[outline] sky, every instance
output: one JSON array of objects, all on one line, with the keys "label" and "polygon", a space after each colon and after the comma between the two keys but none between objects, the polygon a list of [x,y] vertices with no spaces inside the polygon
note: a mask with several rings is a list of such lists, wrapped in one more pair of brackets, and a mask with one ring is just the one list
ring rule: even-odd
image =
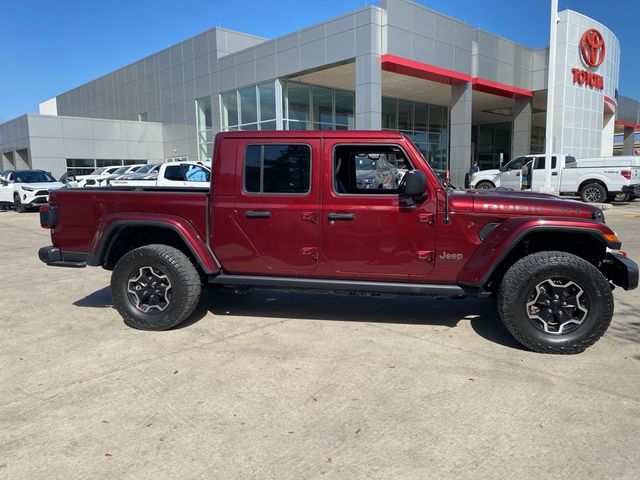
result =
[{"label": "sky", "polygon": [[[0,0],[0,123],[26,113],[37,113],[39,103],[206,30],[218,26],[266,37],[273,38],[377,2],[353,0],[279,0],[275,1],[235,0]],[[550,0],[416,0],[421,4],[464,21],[474,27],[484,29],[530,47],[548,46]],[[622,45],[619,93],[640,100],[640,65],[637,39],[638,17],[638,0],[559,0],[559,10],[570,8],[597,20],[606,25],[615,33]]]}]

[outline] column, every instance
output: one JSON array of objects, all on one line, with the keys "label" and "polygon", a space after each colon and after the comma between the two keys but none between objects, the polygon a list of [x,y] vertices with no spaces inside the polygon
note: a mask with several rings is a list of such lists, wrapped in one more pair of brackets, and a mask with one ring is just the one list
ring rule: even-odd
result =
[{"label": "column", "polygon": [[531,133],[532,111],[532,99],[528,97],[523,98],[515,98],[513,108],[513,122],[511,158],[527,155],[531,153]]},{"label": "column", "polygon": [[459,186],[463,186],[465,174],[468,173],[471,163],[471,138],[472,116],[472,90],[470,81],[465,83],[458,84],[451,86],[450,123],[449,169],[453,184]]},{"label": "column", "polygon": [[628,127],[624,126],[623,147],[623,155],[634,155],[635,139],[635,129],[632,127]]},{"label": "column", "polygon": [[355,111],[355,125],[357,130],[381,130],[382,91],[381,80],[382,74],[379,54],[366,54],[356,57],[356,70]]},{"label": "column", "polygon": [[600,152],[601,156],[613,156],[614,143],[615,113],[606,113],[605,111],[603,119],[603,130],[601,138],[601,150]]}]

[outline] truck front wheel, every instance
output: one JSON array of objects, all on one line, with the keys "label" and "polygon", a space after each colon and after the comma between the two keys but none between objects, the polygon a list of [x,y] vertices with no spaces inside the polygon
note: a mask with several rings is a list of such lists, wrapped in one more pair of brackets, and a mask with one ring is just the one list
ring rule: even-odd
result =
[{"label": "truck front wheel", "polygon": [[613,296],[609,283],[596,267],[579,257],[565,252],[550,251],[531,254],[516,262],[505,274],[498,292],[498,310],[503,323],[516,340],[531,350],[544,353],[569,354],[580,353],[593,344],[605,333],[611,321],[613,313]]},{"label": "truck front wheel", "polygon": [[495,187],[491,182],[487,181],[481,181],[476,184],[475,189],[494,189]]},{"label": "truck front wheel", "polygon": [[145,330],[167,330],[183,322],[193,311],[197,305],[201,294],[201,282],[197,271],[187,256],[178,249],[165,245],[158,245],[138,247],[124,255],[116,264],[111,277],[111,285],[113,304],[127,325],[133,328]]}]

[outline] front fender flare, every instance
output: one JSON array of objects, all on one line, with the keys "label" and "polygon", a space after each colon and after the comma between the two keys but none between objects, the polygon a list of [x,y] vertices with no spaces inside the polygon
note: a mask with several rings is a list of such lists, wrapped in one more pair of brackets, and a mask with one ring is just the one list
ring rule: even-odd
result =
[{"label": "front fender flare", "polygon": [[457,278],[458,284],[479,288],[484,287],[495,270],[501,263],[525,237],[531,234],[547,231],[580,233],[592,236],[602,242],[603,246],[618,247],[620,245],[608,245],[603,236],[606,233],[614,233],[607,225],[590,220],[582,219],[534,218],[525,218],[519,217],[505,220],[497,227],[491,233],[468,260]]}]

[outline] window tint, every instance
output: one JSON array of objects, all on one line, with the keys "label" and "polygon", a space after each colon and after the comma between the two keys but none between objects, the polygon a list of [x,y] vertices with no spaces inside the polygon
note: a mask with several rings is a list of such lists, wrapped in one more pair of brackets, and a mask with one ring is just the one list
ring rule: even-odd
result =
[{"label": "window tint", "polygon": [[244,179],[244,187],[247,192],[254,193],[306,193],[310,191],[311,150],[309,146],[303,145],[263,144],[247,146],[245,154]]},{"label": "window tint", "polygon": [[526,157],[518,157],[514,159],[505,166],[505,171],[518,170],[522,168],[523,166],[530,158]]},{"label": "window tint", "polygon": [[[542,156],[536,157],[536,161],[534,169],[543,169],[545,168],[546,160],[545,162],[546,157]],[[552,159],[551,168],[553,169],[557,167],[557,157],[553,155]]]},{"label": "window tint", "polygon": [[171,165],[166,167],[165,174],[165,179],[173,181],[183,181],[185,180],[183,172],[181,165]]},{"label": "window tint", "polygon": [[399,147],[393,146],[363,145],[342,145],[334,148],[334,192],[345,194],[397,194],[397,188],[405,172],[413,168],[403,151]]}]

